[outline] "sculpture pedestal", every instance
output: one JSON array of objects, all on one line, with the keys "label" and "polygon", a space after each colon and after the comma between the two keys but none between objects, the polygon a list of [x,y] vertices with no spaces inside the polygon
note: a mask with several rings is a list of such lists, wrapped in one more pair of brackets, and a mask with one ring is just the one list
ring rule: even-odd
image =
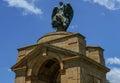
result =
[{"label": "sculpture pedestal", "polygon": [[109,70],[109,69],[105,67],[103,53],[103,49],[99,47],[91,47],[86,46],[86,44],[85,37],[78,33],[60,32],[53,32],[55,33],[51,33],[47,34],[39,39],[37,42],[37,44],[28,46],[21,48],[18,49],[18,58],[17,62],[12,68],[13,72],[14,70],[16,74],[16,78],[15,83],[90,83],[88,82],[95,83],[105,83],[106,81],[106,74]]}]

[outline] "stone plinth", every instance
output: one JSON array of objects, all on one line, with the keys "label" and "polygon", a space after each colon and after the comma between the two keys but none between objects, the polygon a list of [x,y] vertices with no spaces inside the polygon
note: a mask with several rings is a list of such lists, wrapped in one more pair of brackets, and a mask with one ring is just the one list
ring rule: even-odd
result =
[{"label": "stone plinth", "polygon": [[38,44],[43,43],[48,43],[52,45],[60,47],[66,49],[77,52],[83,55],[85,55],[85,48],[86,44],[85,37],[78,33],[63,32],[61,31],[62,32],[58,32],[50,33],[44,36],[38,40]]},{"label": "stone plinth", "polygon": [[105,50],[98,46],[87,46],[86,49],[86,56],[101,64],[104,65],[105,65],[104,57],[103,52]]}]

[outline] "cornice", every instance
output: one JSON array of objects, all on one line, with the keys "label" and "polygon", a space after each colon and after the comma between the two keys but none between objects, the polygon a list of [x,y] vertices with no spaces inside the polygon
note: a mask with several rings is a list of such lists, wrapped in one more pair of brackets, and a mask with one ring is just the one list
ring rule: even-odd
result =
[{"label": "cornice", "polygon": [[[72,51],[61,47],[51,45],[47,43],[44,43],[40,44],[33,45],[36,46],[34,50],[32,51],[26,56],[17,63],[11,68],[13,70],[23,63],[23,62],[28,60],[29,57],[33,56],[33,57],[37,56],[37,54],[39,54],[36,52],[40,52],[41,48],[44,48],[45,47],[51,51],[52,49],[52,51],[62,53],[68,55],[73,55],[68,57],[68,58],[61,59],[64,61],[68,61],[73,59],[77,59],[86,61],[91,64],[97,66],[97,67],[102,69],[106,72],[110,71],[109,70],[108,68],[103,65],[102,65],[95,61],[89,58],[88,57],[77,52]],[[35,52],[36,53],[37,53],[36,55]]]}]

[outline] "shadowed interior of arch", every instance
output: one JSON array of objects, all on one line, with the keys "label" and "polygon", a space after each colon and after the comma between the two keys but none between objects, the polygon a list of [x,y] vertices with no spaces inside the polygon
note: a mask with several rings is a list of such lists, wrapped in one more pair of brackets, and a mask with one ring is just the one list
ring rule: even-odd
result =
[{"label": "shadowed interior of arch", "polygon": [[44,63],[39,70],[38,76],[39,80],[38,83],[60,83],[60,71],[59,73],[60,69],[60,66],[57,60],[55,59],[51,59],[44,62]]}]

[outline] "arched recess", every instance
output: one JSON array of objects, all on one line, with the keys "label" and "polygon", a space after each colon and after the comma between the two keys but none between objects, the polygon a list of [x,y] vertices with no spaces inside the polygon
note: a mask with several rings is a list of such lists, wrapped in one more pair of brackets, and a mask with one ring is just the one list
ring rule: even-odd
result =
[{"label": "arched recess", "polygon": [[[33,81],[35,82],[32,82],[32,77],[31,79],[31,83],[55,83],[59,83],[59,79],[58,79],[60,76],[59,72],[62,70],[63,70],[63,63],[61,59],[62,57],[59,56],[59,54],[52,52],[48,51],[46,56],[42,56],[44,55],[41,53],[37,56],[30,62],[29,63],[28,65],[27,76],[31,75],[29,76],[33,77]],[[39,79],[43,77],[39,77],[42,75],[42,71],[46,70],[44,71],[48,72],[46,67],[48,66],[46,65],[50,65],[51,74],[49,73],[51,75],[48,76],[50,80],[50,77],[54,77],[54,78],[53,80],[52,78],[52,82],[41,82],[39,81],[43,79]],[[44,72],[43,76],[44,74],[44,78],[46,74]],[[51,70],[54,69],[56,70]],[[35,80],[34,78],[35,76]],[[37,76],[37,80],[36,78]],[[53,75],[55,76],[52,76]],[[54,82],[53,81],[54,80]]]},{"label": "arched recess", "polygon": [[46,61],[45,61],[39,70],[37,77],[38,75],[38,79],[37,83],[60,83],[60,78],[61,80],[60,75],[60,67],[59,62],[55,59],[50,59]]}]

